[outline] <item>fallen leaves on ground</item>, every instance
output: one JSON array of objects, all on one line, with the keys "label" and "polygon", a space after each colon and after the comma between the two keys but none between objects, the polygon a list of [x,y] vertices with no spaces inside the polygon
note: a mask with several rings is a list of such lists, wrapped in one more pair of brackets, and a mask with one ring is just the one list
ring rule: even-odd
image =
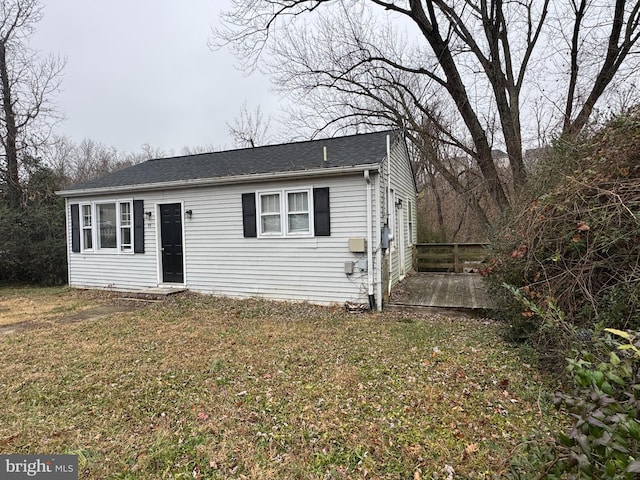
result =
[{"label": "fallen leaves on ground", "polygon": [[185,293],[170,300],[135,311],[84,322],[48,324],[5,338],[0,345],[0,384],[6,394],[0,414],[0,453],[70,453],[79,455],[83,479],[124,478],[334,478],[454,478],[487,478],[484,472],[502,472],[512,450],[535,428],[553,423],[543,385],[534,379],[513,348],[500,340],[498,323],[458,316],[398,313],[352,315],[339,308],[251,300],[237,301]]}]

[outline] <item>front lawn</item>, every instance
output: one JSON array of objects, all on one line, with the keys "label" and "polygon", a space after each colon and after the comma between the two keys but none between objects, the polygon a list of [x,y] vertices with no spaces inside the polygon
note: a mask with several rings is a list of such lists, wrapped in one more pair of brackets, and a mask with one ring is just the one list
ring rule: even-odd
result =
[{"label": "front lawn", "polygon": [[[367,478],[409,479],[444,478],[453,470],[456,478],[494,478],[504,471],[512,454],[534,429],[553,427],[556,421],[545,392],[549,389],[513,347],[499,339],[499,324],[478,319],[430,314],[349,314],[340,309],[252,300],[238,301],[186,294],[130,312],[90,320],[41,322],[21,332],[0,337],[0,385],[3,395],[0,412],[0,453],[70,453],[79,455],[81,479],[185,478],[316,479]],[[76,296],[72,290],[54,294]]]}]

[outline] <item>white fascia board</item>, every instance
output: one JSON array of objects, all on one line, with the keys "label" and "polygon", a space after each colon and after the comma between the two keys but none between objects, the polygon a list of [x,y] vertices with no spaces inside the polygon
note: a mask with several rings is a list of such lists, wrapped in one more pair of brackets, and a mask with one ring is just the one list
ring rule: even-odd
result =
[{"label": "white fascia board", "polygon": [[245,183],[251,183],[285,179],[343,175],[351,173],[360,173],[366,170],[378,169],[380,163],[374,163],[345,167],[325,167],[307,170],[241,175],[223,177],[205,178],[173,181],[108,187],[103,187],[73,190],[67,190],[55,191],[57,195],[68,198],[72,197],[143,191],[176,189]]}]

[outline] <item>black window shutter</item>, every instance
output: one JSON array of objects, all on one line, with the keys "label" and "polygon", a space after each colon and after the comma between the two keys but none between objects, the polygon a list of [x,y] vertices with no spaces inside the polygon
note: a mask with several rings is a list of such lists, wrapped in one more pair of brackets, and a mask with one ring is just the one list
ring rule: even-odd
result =
[{"label": "black window shutter", "polygon": [[244,193],[242,197],[243,225],[244,238],[257,237],[256,212],[255,193]]},{"label": "black window shutter", "polygon": [[329,187],[313,188],[314,214],[314,228],[316,236],[330,236],[330,216],[329,193]]},{"label": "black window shutter", "polygon": [[80,252],[80,230],[79,221],[80,223],[79,214],[79,204],[71,204],[71,234],[72,252],[76,253]]},{"label": "black window shutter", "polygon": [[133,211],[134,233],[134,253],[144,253],[144,204],[143,200],[133,200]]}]

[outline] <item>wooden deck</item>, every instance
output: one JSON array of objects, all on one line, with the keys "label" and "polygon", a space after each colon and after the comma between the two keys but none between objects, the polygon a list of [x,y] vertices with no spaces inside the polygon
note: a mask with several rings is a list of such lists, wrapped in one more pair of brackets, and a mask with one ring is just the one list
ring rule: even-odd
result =
[{"label": "wooden deck", "polygon": [[408,276],[394,288],[387,306],[392,308],[405,307],[427,307],[461,309],[490,309],[494,307],[487,292],[484,278],[477,274],[431,273],[416,273]]}]

